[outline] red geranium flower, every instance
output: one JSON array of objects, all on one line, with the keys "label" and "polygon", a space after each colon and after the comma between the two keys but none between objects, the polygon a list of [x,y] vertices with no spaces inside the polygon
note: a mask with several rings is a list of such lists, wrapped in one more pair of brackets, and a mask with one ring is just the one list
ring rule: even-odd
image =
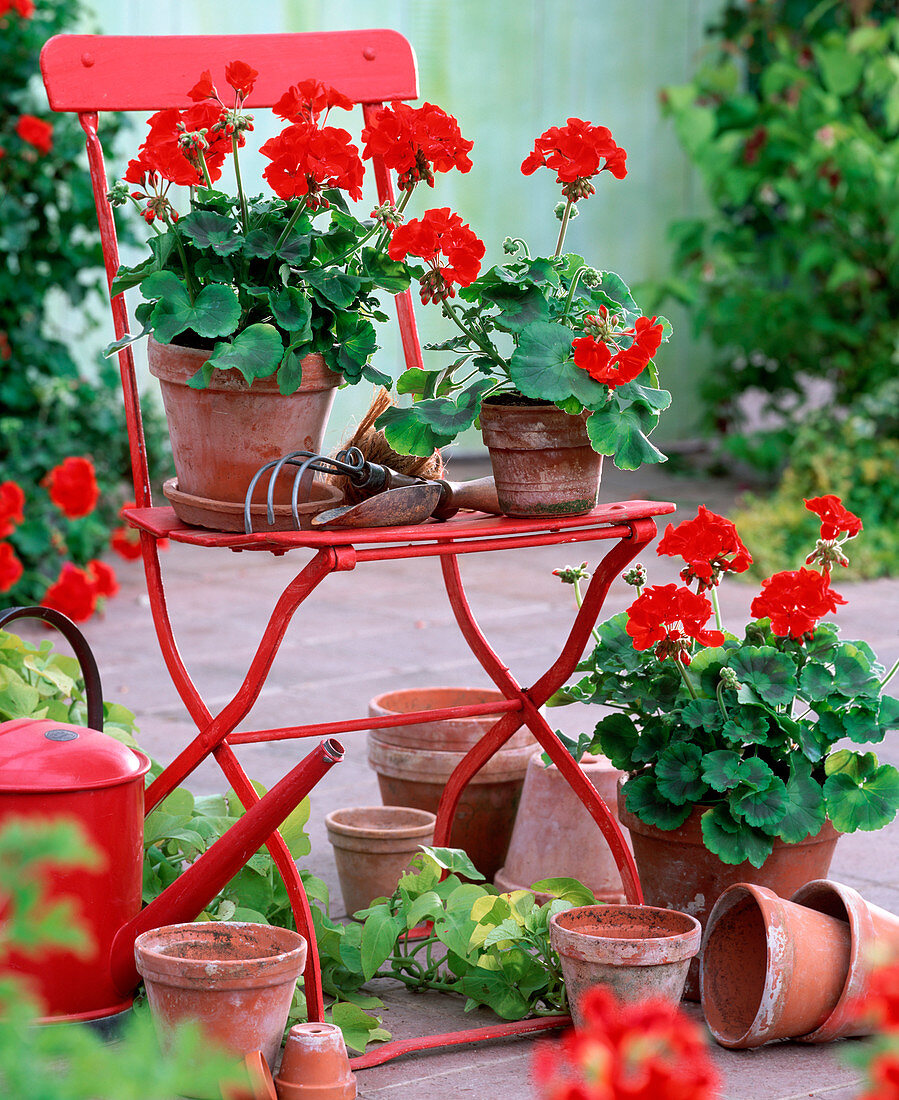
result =
[{"label": "red geranium flower", "polygon": [[873,1089],[859,1095],[858,1100],[899,1100],[899,1051],[887,1049],[878,1052],[868,1066],[867,1070],[869,1079]]},{"label": "red geranium flower", "polygon": [[364,168],[349,133],[342,129],[327,126],[320,128],[310,123],[298,123],[287,127],[281,134],[265,142],[259,151],[273,162],[262,173],[279,198],[287,200],[307,195],[310,206],[319,205],[318,194],[323,188],[334,187],[347,191],[352,199],[360,200]]},{"label": "red geranium flower", "polygon": [[615,336],[631,338],[631,345],[614,353],[602,339],[589,335],[576,339],[572,342],[574,362],[595,380],[614,388],[634,380],[649,364],[661,344],[663,327],[655,318],[639,317],[632,329],[622,331]]},{"label": "red geranium flower", "polygon": [[800,639],[806,634],[812,634],[819,619],[829,612],[835,612],[838,605],[848,602],[830,587],[829,575],[803,568],[797,571],[786,571],[775,574],[762,582],[762,589],[751,605],[751,614],[758,618],[770,617],[772,630],[776,635]]},{"label": "red geranium flower", "polygon": [[0,592],[7,592],[18,582],[24,570],[22,564],[16,555],[12,546],[7,542],[0,542]]},{"label": "red geranium flower", "polygon": [[871,1024],[880,1031],[899,1031],[899,961],[892,964],[878,967],[870,977],[864,998],[854,1002],[855,1015],[861,1020]]},{"label": "red geranium flower", "polygon": [[57,581],[49,587],[42,601],[42,605],[59,611],[76,622],[88,620],[94,612],[98,595],[95,582],[85,571],[68,562],[63,565]]},{"label": "red geranium flower", "polygon": [[15,128],[19,137],[42,153],[47,155],[52,149],[52,140],[53,128],[52,124],[29,114],[20,116]]},{"label": "red geranium flower", "polygon": [[421,281],[421,295],[423,303],[433,298],[438,301],[455,296],[454,285],[467,286],[475,280],[480,270],[480,262],[485,253],[485,246],[458,214],[452,214],[449,208],[427,210],[421,219],[413,219],[395,230],[388,251],[390,258],[401,261],[409,254],[420,258],[430,265],[432,271]]},{"label": "red geranium flower", "polygon": [[169,182],[185,186],[205,186],[205,178],[201,170],[188,159],[180,139],[186,134],[195,134],[203,130],[207,147],[202,151],[212,182],[218,180],[226,156],[231,149],[231,137],[215,125],[221,120],[222,107],[214,101],[200,102],[183,112],[173,107],[157,112],[148,119],[150,129],[144,144],[140,147],[138,159],[131,162],[123,178],[130,182],[142,182],[141,174],[148,172],[155,172]]},{"label": "red geranium flower", "polygon": [[803,501],[807,509],[820,517],[821,521],[821,538],[827,540],[836,539],[841,533],[845,532],[851,537],[856,535],[864,528],[861,519],[846,509],[837,495],[829,494]]},{"label": "red geranium flower", "polygon": [[536,139],[534,149],[522,163],[521,172],[530,176],[538,167],[545,166],[557,173],[557,182],[563,184],[562,193],[573,202],[595,192],[590,179],[605,169],[618,179],[626,177],[626,151],[615,143],[608,128],[599,126],[574,118],[569,118],[565,127],[551,127]]},{"label": "red geranium flower", "polygon": [[669,524],[656,549],[658,555],[681,556],[688,566],[679,574],[686,584],[698,580],[698,592],[715,586],[724,572],[744,572],[752,562],[752,557],[739,537],[734,523],[700,505],[696,518],[682,522],[676,526]]},{"label": "red geranium flower", "polygon": [[434,186],[434,172],[447,172],[454,168],[465,174],[473,167],[468,155],[474,143],[462,137],[457,120],[430,102],[415,109],[402,102],[393,102],[390,107],[380,109],[362,133],[364,145],[363,156],[367,160],[374,156],[382,157],[386,166],[399,172],[398,187],[402,190],[410,190],[422,180]]},{"label": "red geranium flower", "polygon": [[112,531],[110,539],[110,547],[125,560],[136,560],[141,557],[140,535],[136,529],[125,526],[120,526]]},{"label": "red geranium flower", "polygon": [[88,561],[87,573],[94,585],[94,589],[97,596],[107,598],[114,596],[119,590],[119,586],[114,569],[109,565],[99,560]]},{"label": "red geranium flower", "polygon": [[0,18],[7,14],[10,10],[15,9],[22,18],[29,18],[34,13],[35,7],[33,0],[0,0]]},{"label": "red geranium flower", "polygon": [[246,99],[252,91],[259,72],[246,63],[238,59],[227,64],[225,70],[225,77],[227,82],[238,94],[242,100]]},{"label": "red geranium flower", "polygon": [[332,87],[314,79],[308,79],[290,87],[272,109],[273,113],[282,118],[293,123],[301,123],[311,121],[317,122],[322,114],[334,107],[351,110],[353,106],[353,101]]},{"label": "red geranium flower", "polygon": [[13,481],[0,482],[0,538],[4,538],[11,534],[17,524],[21,524],[24,520],[23,512],[25,500],[25,494],[19,485]]},{"label": "red geranium flower", "polygon": [[705,647],[723,644],[724,636],[720,631],[703,629],[714,611],[707,597],[672,583],[667,585],[647,587],[627,610],[628,620],[626,631],[632,637],[634,649],[645,650],[655,646],[656,656],[662,661],[671,655],[685,664],[690,664],[689,639],[694,639]]},{"label": "red geranium flower", "polygon": [[94,468],[89,459],[82,457],[69,457],[51,471],[43,483],[48,488],[52,502],[70,519],[82,517],[92,512],[99,497],[99,489],[96,482]]},{"label": "red geranium flower", "polygon": [[198,102],[212,98],[217,98],[217,91],[212,81],[210,70],[205,70],[196,85],[188,91],[188,95],[191,100]]}]

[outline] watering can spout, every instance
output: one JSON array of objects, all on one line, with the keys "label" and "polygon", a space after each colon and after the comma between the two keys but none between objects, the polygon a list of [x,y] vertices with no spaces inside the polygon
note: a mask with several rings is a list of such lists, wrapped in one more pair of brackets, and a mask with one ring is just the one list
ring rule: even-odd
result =
[{"label": "watering can spout", "polygon": [[134,960],[134,941],[140,933],[168,924],[192,921],[262,845],[332,766],[343,758],[344,749],[338,740],[330,738],[323,741],[246,813],[170,886],[116,933],[110,952],[110,966],[113,983],[123,994],[132,991],[139,980]]}]

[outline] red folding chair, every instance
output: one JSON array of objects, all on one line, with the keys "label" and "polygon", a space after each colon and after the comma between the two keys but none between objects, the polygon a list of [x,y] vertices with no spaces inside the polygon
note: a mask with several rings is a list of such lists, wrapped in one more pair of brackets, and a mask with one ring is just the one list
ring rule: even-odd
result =
[{"label": "red folding chair", "polygon": [[[211,754],[246,807],[258,799],[233,750],[240,744],[327,735],[487,713],[500,715],[495,725],[465,757],[449,781],[439,807],[435,844],[446,845],[460,794],[477,771],[523,725],[527,725],[584,803],[611,846],[629,902],[643,902],[637,871],[615,819],[538,711],[541,705],[570,676],[585,647],[612,581],[656,534],[652,516],[674,511],[671,504],[637,501],[600,506],[587,516],[535,520],[476,516],[399,528],[272,533],[230,534],[185,526],[169,507],[153,507],[132,353],[129,347],[119,353],[136,504],[123,515],[139,531],[152,616],[166,667],[199,732],[145,792],[148,813]],[[478,661],[506,698],[502,703],[470,705],[375,719],[366,718],[234,733],[257,700],[292,616],[306,597],[332,572],[350,570],[369,560],[439,557],[447,594],[460,630]],[[84,129],[107,275],[111,283],[120,263],[98,128],[100,111],[147,111],[192,105],[186,93],[204,68],[218,80],[226,63],[239,58],[259,71],[251,107],[271,107],[289,85],[310,77],[332,84],[360,106],[366,119],[386,101],[415,99],[418,94],[416,63],[410,44],[390,29],[303,34],[176,37],[57,36],[45,45],[40,62],[52,109],[76,112]],[[198,692],[179,653],[168,614],[157,543],[162,537],[193,546],[276,553],[305,547],[315,553],[279,596],[239,690],[224,708],[213,716]],[[521,688],[481,633],[465,598],[458,566],[459,554],[611,539],[613,544],[596,567],[566,644],[546,672],[531,688]],[[298,929],[310,941],[304,985],[310,1020],[322,1020],[324,1011],[319,963],[309,906],[298,871],[280,834],[274,833],[267,844],[287,888]],[[377,1064],[406,1051],[566,1025],[566,1016],[391,1043],[353,1061],[356,1068]],[[406,366],[419,366],[422,362],[409,291],[396,297]],[[392,180],[382,160],[372,161],[380,202],[393,198]],[[111,300],[117,339],[130,329],[123,295]]]}]

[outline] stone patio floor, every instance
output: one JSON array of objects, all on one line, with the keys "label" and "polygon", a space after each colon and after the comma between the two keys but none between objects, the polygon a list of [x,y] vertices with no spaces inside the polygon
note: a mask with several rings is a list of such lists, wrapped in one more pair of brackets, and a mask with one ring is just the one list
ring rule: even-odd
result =
[{"label": "stone patio floor", "polygon": [[[436,559],[369,563],[329,578],[300,609],[282,646],[266,687],[246,729],[363,716],[371,696],[400,687],[434,685],[491,686],[457,631],[444,594]],[[309,556],[302,549],[283,557],[172,545],[162,558],[177,642],[204,698],[214,713],[236,692],[276,597]],[[589,546],[535,548],[464,556],[460,569],[479,624],[520,683],[532,683],[552,661],[567,634],[573,612],[570,591],[550,571],[595,553]],[[141,563],[115,562],[122,590],[103,616],[85,630],[99,662],[106,699],[123,703],[138,715],[141,745],[155,758],[168,763],[195,732],[163,666],[152,625]],[[408,1056],[358,1074],[360,1098],[412,1097],[433,1100],[469,1095],[526,1100],[533,1095],[528,1075],[534,1040],[514,1039]],[[725,1081],[722,1097],[728,1100],[794,1100],[811,1097],[846,1100],[857,1095],[857,1073],[845,1064],[846,1042],[817,1047],[782,1042],[753,1052],[712,1051]],[[330,884],[333,914],[341,914],[340,892],[322,818],[333,808],[380,803],[376,779],[366,762],[365,735],[345,734],[346,757],[312,792],[310,869]],[[898,821],[878,833],[845,836],[838,846],[830,877],[856,887],[870,900],[899,914]],[[844,636],[867,639],[887,667],[899,656],[899,579],[857,583],[839,578],[838,588],[850,602],[838,614]],[[602,500],[634,498],[677,501],[676,521],[693,516],[699,502],[725,513],[739,488],[733,482],[673,476],[662,470],[623,475],[610,466],[604,477]],[[464,1015],[461,1000],[436,994],[415,995],[381,982],[385,1025],[398,1038],[489,1024],[497,1019],[486,1010]],[[250,777],[272,786],[312,745],[282,742],[239,749],[239,756]],[[725,623],[739,630],[757,587],[730,581],[720,591]],[[553,711],[552,722],[570,735],[594,724],[598,713],[571,706]],[[207,763],[187,783],[197,794],[221,791],[227,786],[215,763]],[[674,559],[657,559],[651,550],[643,556],[653,584],[677,579]],[[619,580],[613,585],[604,613],[616,613],[631,601],[633,591]],[[879,748],[880,758],[899,765],[899,737]],[[450,477],[480,476],[482,469],[457,464]],[[700,1019],[698,1005],[686,1009]]]}]

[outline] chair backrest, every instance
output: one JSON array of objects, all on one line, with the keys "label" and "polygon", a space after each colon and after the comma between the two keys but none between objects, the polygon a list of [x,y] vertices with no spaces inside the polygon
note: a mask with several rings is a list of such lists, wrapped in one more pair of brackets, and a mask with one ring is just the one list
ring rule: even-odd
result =
[{"label": "chair backrest", "polygon": [[[187,94],[205,68],[210,70],[213,82],[224,86],[224,65],[235,60],[244,61],[260,72],[249,105],[249,109],[271,107],[289,86],[310,77],[331,85],[362,106],[366,119],[385,101],[414,99],[419,95],[415,54],[407,40],[395,31],[380,29],[316,33],[223,36],[118,36],[62,35],[50,39],[42,49],[40,65],[51,109],[77,113],[84,130],[107,277],[110,286],[120,263],[112,210],[105,196],[109,189],[98,131],[98,116],[101,111],[151,111],[174,107],[183,109],[193,105]],[[119,352],[137,507],[151,504],[149,477],[131,347]],[[407,366],[421,366],[421,355],[410,295],[408,290],[396,298],[404,356]],[[372,161],[379,200],[393,199],[393,187],[389,172],[379,157]],[[120,338],[130,329],[123,294],[111,300],[116,337]]]}]

